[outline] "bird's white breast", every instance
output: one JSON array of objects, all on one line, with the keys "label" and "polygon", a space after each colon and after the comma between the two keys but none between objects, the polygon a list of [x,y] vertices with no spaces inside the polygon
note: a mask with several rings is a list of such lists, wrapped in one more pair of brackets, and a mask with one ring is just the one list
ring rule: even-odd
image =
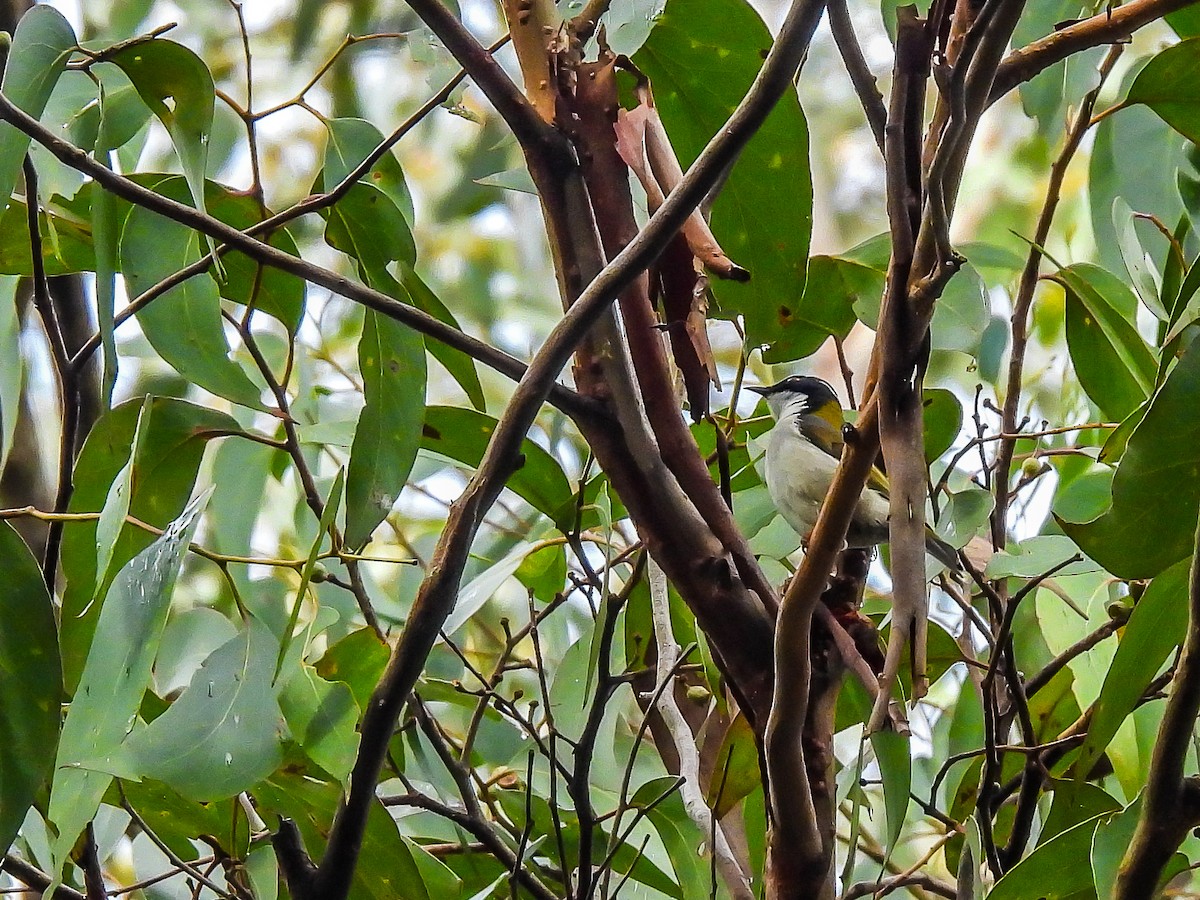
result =
[{"label": "bird's white breast", "polygon": [[[807,538],[814,525],[822,502],[827,493],[837,466],[837,460],[803,437],[794,418],[789,417],[773,428],[768,442],[764,468],[767,487],[773,503],[789,524],[803,537]],[[850,545],[875,543],[882,539],[873,534],[880,530],[886,536],[888,513],[888,501],[876,491],[866,489],[860,501],[849,538]]]}]

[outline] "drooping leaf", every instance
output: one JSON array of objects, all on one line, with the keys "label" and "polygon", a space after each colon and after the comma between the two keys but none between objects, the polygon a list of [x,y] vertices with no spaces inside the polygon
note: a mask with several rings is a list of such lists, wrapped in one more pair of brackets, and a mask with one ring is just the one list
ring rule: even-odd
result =
[{"label": "drooping leaf", "polygon": [[[62,13],[49,5],[36,5],[25,13],[17,25],[7,57],[1,89],[9,101],[34,118],[40,117],[77,41],[74,31]],[[13,190],[30,142],[28,137],[6,121],[0,124],[0,207],[7,202]]]},{"label": "drooping leaf", "polygon": [[191,191],[193,202],[200,211],[206,211],[204,182],[215,101],[215,88],[212,76],[204,62],[190,49],[170,40],[157,39],[128,46],[112,56],[111,60],[125,72],[143,100],[165,126],[171,138]]},{"label": "drooping leaf", "polygon": [[380,522],[387,516],[403,488],[414,463],[421,437],[425,399],[426,370],[424,341],[418,332],[372,310],[367,310],[358,349],[359,367],[363,382],[365,405],[358,422],[347,472],[345,541],[352,550],[365,545]]},{"label": "drooping leaf", "polygon": [[845,338],[856,321],[855,309],[861,304],[878,304],[886,277],[883,272],[858,262],[840,257],[820,255],[810,258],[803,296],[798,304],[780,303],[773,312],[777,319],[778,337],[763,354],[763,360],[770,363],[786,361],[808,356],[831,334]]},{"label": "drooping leaf", "polygon": [[271,773],[281,760],[280,739],[282,720],[272,683],[276,643],[266,626],[252,620],[239,634],[216,650],[203,662],[184,691],[160,717],[132,735],[122,752],[127,754],[138,773],[164,782],[187,798],[203,803],[235,796]]},{"label": "drooping leaf", "polygon": [[[777,312],[787,306],[798,328],[809,317],[808,306],[802,302],[812,221],[812,189],[808,161],[808,130],[795,93],[788,90],[740,156],[712,210],[711,228],[727,254],[752,275],[748,283],[724,281],[712,285],[722,316],[744,315],[748,342],[753,346],[772,342],[782,337]],[[771,42],[770,33],[752,7],[742,0],[670,0],[634,61],[652,82],[656,105],[681,163],[686,170],[715,132],[721,128],[750,85]],[[834,321],[813,322],[814,333],[835,333],[843,319],[839,314]]]},{"label": "drooping leaf", "polygon": [[1149,107],[1170,126],[1193,142],[1200,142],[1200,100],[1193,88],[1200,78],[1200,38],[1193,37],[1167,47],[1150,60],[1137,75],[1129,89],[1125,102],[1130,105],[1143,104]]},{"label": "drooping leaf", "polygon": [[952,391],[939,388],[926,388],[923,392],[925,455],[928,462],[932,462],[948,450],[958,436],[962,426],[963,414],[962,406]]},{"label": "drooping leaf", "polygon": [[[1114,200],[1120,196],[1134,209],[1143,214],[1154,214],[1167,223],[1177,221],[1185,208],[1171,179],[1163,177],[1164,173],[1177,171],[1183,165],[1185,140],[1149,109],[1136,106],[1105,118],[1095,129],[1095,140],[1089,159],[1088,203],[1099,264],[1110,272],[1119,271],[1123,265],[1119,245],[1110,214]],[[1135,224],[1140,232],[1152,228],[1148,223],[1140,222]],[[1137,75],[1132,72],[1124,79],[1127,86]]]},{"label": "drooping leaf", "polygon": [[1150,403],[1142,420],[1132,434],[1113,480],[1111,508],[1103,515],[1088,523],[1059,522],[1062,528],[1087,554],[1116,576],[1128,578],[1150,578],[1192,553],[1197,510],[1200,505],[1200,481],[1195,474],[1200,468],[1200,420],[1194,415],[1195,399],[1200,391],[1200,344],[1192,343]]},{"label": "drooping leaf", "polygon": [[710,784],[708,802],[719,819],[761,784],[761,777],[754,734],[745,717],[739,712],[727,728],[717,755],[717,764]]},{"label": "drooping leaf", "polygon": [[[432,338],[426,337],[426,350],[441,363],[462,388],[474,408],[481,412],[486,412],[486,402],[474,359],[461,350]],[[413,305],[437,319],[456,328],[461,329],[453,314],[413,270],[404,270],[401,276],[400,285],[407,294],[407,300]]]},{"label": "drooping leaf", "polygon": [[360,709],[365,709],[389,657],[388,648],[370,628],[363,628],[348,635],[329,648],[316,664],[315,668],[318,675],[327,680],[346,684],[350,689],[356,703]]},{"label": "drooping leaf", "polygon": [[1127,286],[1101,268],[1088,264],[1078,264],[1061,270],[1051,277],[1067,290],[1067,338],[1073,363],[1081,384],[1092,399],[1111,418],[1122,418],[1137,408],[1154,387],[1157,366],[1152,352],[1135,327],[1137,300]]},{"label": "drooping leaf", "polygon": [[1093,887],[1091,867],[1083,864],[1064,865],[1064,861],[1081,861],[1090,857],[1092,839],[1101,818],[1096,816],[1062,832],[1049,841],[1040,845],[1003,876],[988,895],[989,900],[1026,900],[1031,897],[1038,897],[1044,900],[1073,900]]},{"label": "drooping leaf", "polygon": [[[335,118],[325,120],[328,137],[325,154],[324,189],[330,190],[343,180],[384,141],[383,135],[371,122],[357,118]],[[403,214],[411,227],[414,221],[413,204],[402,169],[394,154],[389,149],[360,180],[373,185],[385,194]]]},{"label": "drooping leaf", "polygon": [[[379,801],[373,801],[368,817],[359,864],[356,868],[349,896],[353,900],[431,900],[415,856],[427,852],[402,839],[392,818]],[[293,819],[299,829],[308,853],[319,858],[323,852],[334,814],[342,797],[341,785],[281,770],[256,786],[251,792],[262,815],[274,824],[278,815]]]},{"label": "drooping leaf", "polygon": [[395,260],[412,268],[416,259],[416,250],[409,224],[391,197],[372,184],[360,181],[355,183],[349,192],[325,213],[327,217],[325,237],[330,246],[356,259],[367,272],[378,272]]},{"label": "drooping leaf", "polygon": [[[709,890],[709,862],[705,857],[712,851],[707,846],[708,836],[702,834],[687,814],[682,798],[674,787],[676,778],[664,777],[649,781],[641,786],[630,801],[635,808],[651,806],[647,815],[665,846],[679,887],[684,897],[703,897]],[[698,842],[703,842],[708,850],[703,857],[697,853]],[[666,791],[670,791],[666,799],[653,803]]]},{"label": "drooping leaf", "polygon": [[57,744],[61,717],[62,677],[52,599],[46,589],[39,565],[26,545],[8,522],[0,522],[0,553],[5,575],[0,587],[0,707],[0,726],[5,734],[0,749],[0,846],[10,846],[30,807],[52,773],[53,750]]},{"label": "drooping leaf", "polygon": [[1107,671],[1085,740],[1075,764],[1076,778],[1085,778],[1128,716],[1133,712],[1146,688],[1155,677],[1170,653],[1182,642],[1188,623],[1187,595],[1190,561],[1184,560],[1156,576],[1137,603],[1121,636],[1117,651]]},{"label": "drooping leaf", "polygon": [[909,802],[912,771],[908,736],[891,730],[882,730],[871,734],[870,739],[882,777],[887,826],[887,839],[886,846],[889,853],[894,848],[903,828]]},{"label": "drooping leaf", "polygon": [[19,414],[22,391],[25,379],[25,366],[20,347],[20,333],[21,329],[16,294],[18,279],[11,276],[0,276],[0,471],[5,465],[12,449]]},{"label": "drooping leaf", "polygon": [[151,678],[151,669],[165,623],[177,576],[208,494],[199,496],[152,544],[128,562],[116,576],[101,607],[94,640],[62,728],[47,816],[58,832],[52,847],[55,878],[60,874],[78,835],[94,815],[113,777],[97,765],[115,756],[134,722]]},{"label": "drooping leaf", "polygon": [[341,681],[326,681],[310,666],[301,664],[283,687],[279,700],[283,716],[293,737],[308,757],[345,785],[357,754],[359,739],[356,727],[360,710],[349,687]]},{"label": "drooping leaf", "polygon": [[[141,440],[133,474],[129,514],[151,525],[163,528],[182,511],[192,490],[206,444],[213,437],[238,431],[238,423],[226,414],[172,398],[154,398],[150,401],[149,426]],[[65,684],[70,692],[78,682],[103,604],[94,602],[97,592],[97,526],[93,521],[74,522],[65,532],[62,551],[64,586],[61,641]],[[142,402],[134,399],[115,408],[95,423],[77,459],[70,512],[100,512],[115,478],[128,461]],[[153,541],[155,536],[127,522],[118,536],[111,558],[114,569],[123,565]]]},{"label": "drooping leaf", "polygon": [[[208,274],[201,274],[173,288],[139,311],[138,318],[146,337],[159,355],[188,380],[217,395],[254,409],[266,410],[260,398],[261,390],[229,355],[217,285]],[[123,272],[131,293],[138,294],[204,255],[201,237],[189,228],[139,206],[129,214],[122,236],[120,250]]]},{"label": "drooping leaf", "polygon": [[194,842],[195,835],[211,835],[230,855],[243,856],[250,843],[249,835],[235,813],[236,799],[202,804],[191,801],[161,782],[145,779],[139,782],[126,780],[120,783],[120,794],[114,787],[105,798],[106,803],[119,804],[122,796],[165,843],[184,860],[193,861],[201,855]]},{"label": "drooping leaf", "polygon": [[1150,258],[1143,248],[1136,230],[1134,212],[1123,198],[1118,197],[1113,203],[1112,211],[1113,225],[1118,237],[1120,251],[1131,283],[1139,299],[1161,322],[1169,317],[1160,294],[1160,290]]}]

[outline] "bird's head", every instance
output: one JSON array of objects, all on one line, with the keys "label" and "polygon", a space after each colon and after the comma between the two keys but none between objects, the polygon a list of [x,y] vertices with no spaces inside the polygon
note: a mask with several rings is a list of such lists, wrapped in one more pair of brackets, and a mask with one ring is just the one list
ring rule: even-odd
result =
[{"label": "bird's head", "polygon": [[792,375],[771,386],[748,386],[748,390],[759,394],[765,398],[773,416],[778,420],[793,416],[799,417],[816,416],[826,421],[840,432],[843,419],[841,406],[832,387],[822,379],[810,376]]}]

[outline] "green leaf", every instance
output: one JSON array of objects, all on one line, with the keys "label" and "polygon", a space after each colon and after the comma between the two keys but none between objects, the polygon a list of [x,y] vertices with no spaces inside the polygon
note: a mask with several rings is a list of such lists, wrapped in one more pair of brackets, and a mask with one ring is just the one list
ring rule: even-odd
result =
[{"label": "green leaf", "polygon": [[[427,852],[401,838],[395,822],[378,800],[371,803],[360,857],[349,896],[351,900],[430,900],[430,894],[414,856]],[[285,816],[296,822],[310,857],[318,858],[322,855],[334,814],[342,797],[341,785],[281,770],[255,787],[252,792],[260,813],[273,825],[275,816]]]},{"label": "green leaf", "polygon": [[339,681],[326,681],[310,666],[302,664],[284,686],[279,698],[280,708],[293,737],[308,757],[348,788],[348,778],[358,750],[359,738],[356,728],[359,715],[359,708],[348,685]]},{"label": "green leaf", "polygon": [[911,761],[908,737],[891,730],[881,730],[871,734],[870,738],[882,779],[887,826],[886,850],[890,854],[895,847],[903,828],[910,799],[911,779]]},{"label": "green leaf", "polygon": [[233,800],[202,804],[191,801],[161,782],[146,779],[140,782],[126,781],[120,783],[120,794],[113,788],[105,798],[106,803],[119,804],[122,793],[125,799],[168,846],[184,860],[193,860],[202,855],[193,842],[196,835],[206,835],[216,839],[227,852],[239,858],[244,856],[250,842],[243,820],[239,821],[240,808],[235,812],[237,801]]},{"label": "green leaf", "polygon": [[988,900],[1027,900],[1032,897],[1048,900],[1072,900],[1077,894],[1089,891],[1093,886],[1091,867],[1079,863],[1090,857],[1092,841],[1100,816],[1085,821],[1064,831],[1038,847],[1003,876],[988,895]]},{"label": "green leaf", "polygon": [[1200,34],[1200,8],[1190,6],[1172,13],[1168,13],[1164,18],[1180,38],[1194,37]]},{"label": "green leaf", "polygon": [[509,578],[513,577],[533,548],[530,543],[522,541],[508,554],[487,568],[461,588],[454,608],[440,630],[447,636],[452,636],[480,611],[485,604]]},{"label": "green leaf", "polygon": [[[552,520],[565,531],[573,526],[575,512],[571,487],[559,464],[546,450],[526,438],[522,444],[523,465],[507,480],[506,486]],[[478,467],[497,420],[483,413],[455,407],[431,406],[426,410],[421,443],[422,449],[435,452],[470,467]]]},{"label": "green leaf", "polygon": [[128,460],[113,482],[96,525],[97,573],[97,595],[107,587],[112,571],[113,556],[120,533],[125,526],[133,490],[133,475],[139,448],[139,437],[149,426],[148,420],[152,407],[151,396],[146,396],[139,413]]},{"label": "green leaf", "polygon": [[883,272],[853,260],[830,256],[815,256],[810,259],[804,293],[799,304],[799,313],[788,304],[780,304],[775,311],[779,336],[763,354],[763,362],[772,363],[788,361],[808,356],[831,334],[844,339],[856,321],[855,310],[859,304],[878,304],[886,278]]},{"label": "green leaf", "polygon": [[709,788],[708,805],[720,819],[761,784],[761,780],[755,736],[745,717],[739,711],[730,723],[724,734]]},{"label": "green leaf", "polygon": [[[839,311],[832,320],[819,319],[831,311],[824,303],[810,315],[804,296],[808,250],[812,225],[812,187],[808,159],[808,129],[795,92],[789,89],[745,148],[712,208],[712,230],[730,257],[751,272],[751,282],[714,281],[712,285],[722,317],[745,316],[747,342],[753,347],[780,339],[779,309],[788,309],[795,327],[789,340],[800,343],[800,331],[807,322],[814,336],[837,332],[845,318]],[[685,170],[726,120],[752,82],[773,39],[758,14],[745,0],[669,0],[651,35],[633,60],[652,82],[656,104],[674,148]]]},{"label": "green leaf", "polygon": [[320,519],[301,573],[300,580],[288,619],[281,636],[273,679],[278,681],[283,669],[289,648],[296,634],[296,627],[304,600],[312,579],[320,549],[326,536],[331,534],[344,494],[344,469],[339,468],[335,476],[324,505]]},{"label": "green leaf", "polygon": [[962,406],[952,391],[939,388],[928,388],[923,390],[924,424],[924,439],[926,460],[930,463],[937,459],[951,447],[961,430],[963,415]]},{"label": "green leaf", "polygon": [[1096,266],[1088,264],[1078,264],[1061,270],[1051,277],[1067,291],[1067,339],[1076,372],[1085,391],[1108,416],[1118,419],[1127,415],[1143,402],[1154,387],[1157,366],[1153,353],[1135,328],[1137,299],[1123,282]]},{"label": "green leaf", "polygon": [[[254,409],[267,410],[260,398],[261,390],[229,356],[217,285],[208,274],[200,274],[173,288],[139,311],[137,317],[148,340],[161,357],[186,379],[216,395]],[[201,236],[189,228],[142,207],[136,207],[125,222],[120,248],[122,269],[131,294],[139,294],[204,255]]]},{"label": "green leaf", "polygon": [[[116,275],[119,265],[119,235],[120,227],[116,197],[105,190],[97,189],[91,209],[95,259],[95,290],[98,322],[102,343],[103,366],[101,384],[104,408],[111,408],[113,392],[118,374],[119,358],[115,340]],[[111,166],[112,160],[109,154],[98,151],[100,162]]]},{"label": "green leaf", "polygon": [[113,777],[95,765],[117,753],[135,720],[151,678],[152,666],[164,628],[176,578],[208,495],[204,494],[194,500],[160,537],[123,567],[109,588],[96,625],[96,635],[63,725],[47,816],[58,832],[52,848],[55,878],[60,874],[78,835],[93,817]]},{"label": "green leaf", "polygon": [[1155,577],[1133,609],[1103,683],[1085,739],[1074,767],[1077,778],[1085,778],[1128,716],[1133,712],[1144,692],[1170,654],[1183,641],[1188,621],[1187,595],[1190,559],[1178,563]]},{"label": "green leaf", "polygon": [[[238,423],[228,415],[172,398],[152,398],[148,420],[149,424],[141,438],[133,472],[129,514],[160,529],[181,513],[192,491],[207,442],[215,436],[238,430]],[[74,522],[63,534],[62,569],[65,582],[60,632],[65,682],[69,692],[77,685],[103,604],[92,602],[97,594],[97,523],[89,521]],[[102,508],[114,481],[129,459],[143,401],[133,399],[111,410],[94,425],[75,463],[74,486],[69,512],[97,512]],[[151,533],[127,523],[119,534],[112,556],[112,567],[121,567],[155,540]]]},{"label": "green leaf", "polygon": [[1132,433],[1113,480],[1111,509],[1088,524],[1059,521],[1062,528],[1088,555],[1113,574],[1123,578],[1150,578],[1192,553],[1197,512],[1200,501],[1200,419],[1195,414],[1195,398],[1200,395],[1200,344],[1192,343],[1151,402],[1142,421]]},{"label": "green leaf", "polygon": [[[0,89],[9,101],[34,118],[40,117],[77,41],[71,26],[61,13],[48,5],[36,5],[22,16],[14,32]],[[7,202],[13,190],[30,142],[29,138],[6,121],[0,124],[0,206]]]},{"label": "green leaf", "polygon": [[110,60],[125,72],[143,100],[165,126],[171,138],[191,191],[193,202],[201,212],[205,212],[205,175],[215,102],[215,89],[212,76],[204,62],[191,50],[170,40],[157,39],[128,46],[112,56]]},{"label": "green leaf", "polygon": [[1200,38],[1190,38],[1163,50],[1150,60],[1135,77],[1124,102],[1128,105],[1143,104],[1149,107],[1170,126],[1193,142],[1200,143],[1200,99],[1193,87],[1200,82]]},{"label": "green leaf", "polygon": [[1052,799],[1050,810],[1038,838],[1038,845],[1043,844],[1069,828],[1100,815],[1121,810],[1121,804],[1101,788],[1086,781],[1053,780],[1051,793]]},{"label": "green leaf", "polygon": [[57,746],[61,716],[62,680],[53,601],[46,589],[39,566],[26,545],[8,522],[0,522],[0,553],[5,575],[0,587],[0,717],[0,728],[5,737],[0,746],[0,846],[7,848],[12,843],[34,799],[52,775],[53,749]]},{"label": "green leaf", "polygon": [[[370,122],[357,118],[333,118],[324,121],[328,136],[325,155],[324,190],[331,190],[384,142],[383,134]],[[411,227],[415,219],[413,204],[402,169],[393,152],[389,150],[358,180],[373,185],[385,194],[403,214]]]},{"label": "green leaf", "polygon": [[365,709],[389,658],[388,646],[369,628],[363,628],[348,635],[330,647],[316,664],[315,670],[323,679],[344,683],[349,687],[356,703],[360,709]]},{"label": "green leaf", "polygon": [[[1183,167],[1185,141],[1149,109],[1133,107],[1106,118],[1095,128],[1095,141],[1089,160],[1088,203],[1099,264],[1109,271],[1119,271],[1123,264],[1111,216],[1113,201],[1119,196],[1138,212],[1154,214],[1167,223],[1177,221],[1185,209],[1175,184],[1163,174],[1175,172]],[[1128,85],[1137,74],[1132,71],[1123,82]],[[1136,223],[1139,231],[1153,227],[1146,223]]]},{"label": "green leaf", "polygon": [[[481,412],[486,412],[486,402],[474,359],[461,350],[432,338],[427,338],[426,348],[446,369],[462,388],[474,408]],[[451,312],[414,271],[406,269],[401,276],[401,285],[406,295],[397,298],[410,303],[435,318],[460,330],[461,326]]]},{"label": "green leaf", "polygon": [[423,339],[419,333],[373,310],[367,310],[358,350],[359,367],[363,381],[365,405],[358,422],[347,471],[345,540],[348,548],[357,549],[366,544],[374,530],[390,512],[411,471],[420,442],[425,404],[426,365]]},{"label": "green leaf", "polygon": [[19,415],[25,372],[24,360],[20,348],[20,335],[21,327],[16,298],[18,278],[5,276],[0,278],[0,472],[4,468],[12,449]]},{"label": "green leaf", "polygon": [[282,759],[280,745],[282,717],[271,685],[276,643],[266,626],[251,619],[239,634],[209,655],[197,670],[187,688],[161,716],[131,736],[124,749],[136,766],[138,773],[160,780],[193,801],[208,802],[232,797],[269,775]]},{"label": "green leaf", "polygon": [[1093,562],[1086,558],[1060,568],[1064,562],[1078,555],[1078,550],[1070,539],[1055,533],[1027,538],[994,554],[988,562],[985,571],[986,578],[993,579],[1013,577],[1031,579],[1040,576],[1053,569],[1061,576],[1096,571],[1099,567]]},{"label": "green leaf", "polygon": [[1143,248],[1134,225],[1136,215],[1123,198],[1118,197],[1113,203],[1112,211],[1113,225],[1118,237],[1120,251],[1128,274],[1139,299],[1161,322],[1167,320],[1168,313],[1159,295],[1160,291],[1150,258]]},{"label": "green leaf", "polygon": [[[669,789],[669,795],[649,809],[647,816],[664,844],[682,895],[687,898],[700,898],[710,894],[709,864],[706,857],[711,853],[708,843],[708,836],[701,833],[686,812],[683,800],[678,790],[672,789],[678,780],[673,777],[661,777],[647,782],[638,789],[630,803],[635,808],[647,807]],[[696,850],[702,843],[707,849],[702,857]]]},{"label": "green leaf", "polygon": [[374,185],[358,181],[345,196],[324,213],[327,217],[325,237],[330,245],[358,261],[366,271],[374,273],[384,269],[391,262],[398,261],[409,267],[415,265],[416,249],[409,225],[401,211],[390,197]]}]

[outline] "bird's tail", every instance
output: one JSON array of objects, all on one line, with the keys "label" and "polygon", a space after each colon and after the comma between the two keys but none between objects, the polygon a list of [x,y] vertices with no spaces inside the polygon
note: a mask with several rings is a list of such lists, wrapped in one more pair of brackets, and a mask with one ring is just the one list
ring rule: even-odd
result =
[{"label": "bird's tail", "polygon": [[962,568],[955,548],[937,536],[933,530],[926,527],[926,551],[954,572],[959,572]]}]

